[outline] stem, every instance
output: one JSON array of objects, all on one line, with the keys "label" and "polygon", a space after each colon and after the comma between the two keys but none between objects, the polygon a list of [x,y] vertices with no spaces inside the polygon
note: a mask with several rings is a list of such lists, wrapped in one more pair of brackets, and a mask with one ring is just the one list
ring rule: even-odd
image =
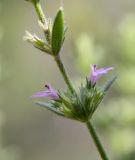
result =
[{"label": "stem", "polygon": [[[102,157],[103,160],[109,160],[100,141],[98,137],[94,128],[90,122],[88,121],[86,124],[89,131],[92,137],[99,152],[101,157]],[[61,72],[66,83],[72,93],[76,93],[73,87],[68,75],[65,70],[64,66],[59,55],[57,56],[54,57],[54,58],[59,68],[60,72]]]},{"label": "stem", "polygon": [[45,24],[45,26],[49,29],[44,30],[45,37],[49,45],[51,41],[51,37],[50,28],[48,28],[48,21],[47,21],[41,6],[39,2],[34,2],[34,6],[38,16],[39,20],[44,24]]},{"label": "stem", "polygon": [[91,122],[88,121],[86,124],[88,129],[90,133],[97,148],[97,149],[99,152],[102,159],[103,160],[109,160],[106,153],[105,152],[105,151],[99,139],[93,126],[91,123]]},{"label": "stem", "polygon": [[[110,160],[107,157],[107,156],[101,143],[100,142],[100,141],[96,133],[96,132],[93,127],[91,123],[89,122],[86,123],[86,124],[89,131],[92,137],[99,152],[101,157],[102,157],[103,160]],[[66,71],[59,55],[55,56],[54,57],[54,58],[56,62],[63,77],[67,85],[71,92],[76,94],[75,90],[69,77]],[[35,2],[37,3],[34,3],[34,7],[35,7],[37,13],[40,20],[43,24],[45,23],[46,19],[41,6],[39,2]]]},{"label": "stem", "polygon": [[69,77],[68,74],[67,74],[63,64],[59,55],[55,56],[54,57],[54,58],[56,62],[63,77],[68,87],[72,93],[75,93],[74,86],[73,88],[72,82],[71,82]]},{"label": "stem", "polygon": [[34,5],[35,9],[40,20],[43,24],[45,23],[46,19],[41,6],[39,2],[35,2]]}]

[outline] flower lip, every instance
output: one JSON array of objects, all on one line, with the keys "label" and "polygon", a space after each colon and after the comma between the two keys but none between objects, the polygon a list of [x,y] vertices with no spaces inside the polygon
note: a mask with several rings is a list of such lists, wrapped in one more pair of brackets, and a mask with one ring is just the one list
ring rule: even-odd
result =
[{"label": "flower lip", "polygon": [[50,84],[46,84],[45,86],[47,89],[48,90],[38,92],[33,95],[32,94],[32,98],[39,98],[44,97],[48,97],[53,100],[58,100],[59,98],[57,91],[53,89],[51,85]]},{"label": "flower lip", "polygon": [[91,65],[91,73],[89,77],[88,78],[88,79],[91,83],[93,86],[97,81],[98,80],[99,80],[101,76],[108,73],[108,71],[113,70],[111,69],[115,69],[113,67],[101,68],[97,69],[95,64],[93,65]]}]

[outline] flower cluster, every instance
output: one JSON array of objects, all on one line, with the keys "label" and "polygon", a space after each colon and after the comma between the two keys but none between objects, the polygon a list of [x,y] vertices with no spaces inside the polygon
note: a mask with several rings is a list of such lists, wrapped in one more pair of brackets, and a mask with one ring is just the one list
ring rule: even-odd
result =
[{"label": "flower cluster", "polygon": [[[46,84],[45,86],[47,89],[47,90],[35,93],[32,97],[32,98],[47,97],[51,99],[51,101],[50,103],[38,102],[37,104],[41,106],[45,107],[59,115],[69,118],[81,121],[82,122],[86,122],[90,119],[100,103],[103,98],[105,94],[106,90],[99,88],[96,84],[96,83],[102,75],[106,74],[109,71],[113,69],[113,67],[96,69],[96,65],[91,65],[91,72],[85,84],[86,85],[81,85],[79,89],[79,92],[75,93],[70,92],[70,90],[58,92],[54,89],[52,88],[50,84]],[[112,81],[110,81],[110,82],[106,84],[112,85]]]}]

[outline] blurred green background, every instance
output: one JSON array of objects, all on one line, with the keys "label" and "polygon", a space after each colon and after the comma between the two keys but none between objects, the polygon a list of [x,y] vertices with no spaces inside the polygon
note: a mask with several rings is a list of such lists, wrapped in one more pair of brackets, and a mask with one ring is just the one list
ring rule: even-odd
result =
[{"label": "blurred green background", "polygon": [[[0,0],[0,160],[65,160],[91,160],[101,160],[92,141],[90,138],[86,128],[83,124],[73,121],[61,118],[48,111],[34,105],[32,101],[29,97],[37,91],[42,90],[45,82],[49,82],[57,89],[66,87],[63,80],[52,58],[45,54],[41,53],[30,45],[23,41],[22,38],[26,29],[33,33],[41,34],[40,30],[37,24],[37,16],[31,4],[24,1],[12,0]],[[98,66],[114,66],[115,70],[101,80],[101,81],[116,73],[120,76],[93,117],[93,119],[102,141],[109,155],[110,159],[117,160],[135,160],[135,1],[131,0],[77,0],[71,1],[67,0],[63,0],[65,11],[66,23],[69,28],[66,40],[61,55],[67,69],[73,80],[79,82],[85,78],[89,74],[90,64],[98,64]],[[61,1],[47,0],[42,0],[42,4],[45,11],[49,17],[54,17]]]}]

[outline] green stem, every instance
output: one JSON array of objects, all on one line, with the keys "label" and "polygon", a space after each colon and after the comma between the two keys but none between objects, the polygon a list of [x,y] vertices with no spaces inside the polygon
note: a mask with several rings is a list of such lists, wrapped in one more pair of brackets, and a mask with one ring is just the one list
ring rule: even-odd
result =
[{"label": "green stem", "polygon": [[[100,141],[96,133],[96,132],[93,127],[91,123],[89,122],[86,123],[86,124],[89,131],[92,137],[99,152],[103,160],[110,160],[107,157],[107,156],[101,143],[100,142]],[[54,58],[56,62],[63,77],[68,87],[72,93],[76,94],[76,92],[68,75],[61,60],[60,55],[56,55],[58,56],[54,56]],[[44,25],[46,21],[46,19],[41,6],[39,2],[35,1],[33,1],[34,6],[38,16],[40,20]]]},{"label": "green stem", "polygon": [[72,82],[71,82],[69,77],[65,70],[64,66],[59,55],[58,56],[54,56],[54,58],[56,62],[63,77],[68,87],[72,93],[75,93],[74,86],[73,88]]},{"label": "green stem", "polygon": [[[34,2],[34,6],[38,16],[39,20],[44,24],[45,24],[46,27],[48,27],[48,23],[47,25],[48,21],[47,21],[41,6],[39,2]],[[49,45],[50,45],[51,41],[51,32],[49,27],[48,29],[44,30],[45,37]]]},{"label": "green stem", "polygon": [[88,121],[86,124],[88,129],[90,133],[97,148],[97,149],[99,152],[102,159],[103,160],[109,160],[102,145],[99,139],[93,126],[91,123],[91,122]]},{"label": "green stem", "polygon": [[41,6],[39,2],[34,2],[34,6],[38,16],[40,20],[43,24],[45,23],[46,19]]},{"label": "green stem", "polygon": [[[89,131],[98,150],[100,154],[100,156],[101,156],[103,160],[109,160],[107,157],[107,156],[101,143],[96,133],[96,132],[93,127],[91,123],[89,122],[86,123],[86,124]],[[54,58],[58,66],[60,71],[62,74],[65,81],[67,85],[71,91],[71,92],[76,94],[76,93],[73,87],[69,77],[65,70],[65,69],[59,55],[57,56],[54,57]]]}]

